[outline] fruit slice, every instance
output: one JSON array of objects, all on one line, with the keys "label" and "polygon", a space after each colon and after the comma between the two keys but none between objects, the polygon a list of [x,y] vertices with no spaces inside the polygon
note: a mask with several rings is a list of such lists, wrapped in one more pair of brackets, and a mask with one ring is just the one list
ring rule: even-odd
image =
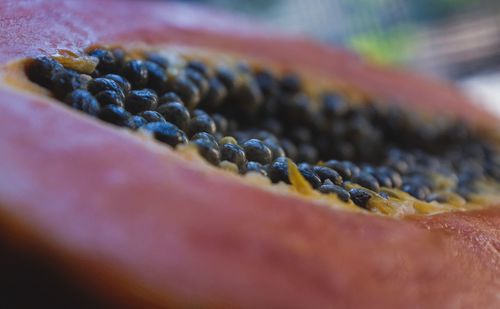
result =
[{"label": "fruit slice", "polygon": [[[47,257],[87,290],[112,303],[165,306],[180,305],[271,307],[308,307],[377,305],[386,306],[420,305],[425,306],[493,306],[497,300],[498,253],[496,249],[500,236],[497,228],[500,218],[497,208],[396,220],[328,208],[280,189],[290,187],[250,184],[244,178],[213,168],[199,160],[189,160],[191,152],[187,149],[182,156],[150,139],[138,138],[135,134],[102,124],[57,104],[55,100],[20,92],[11,85],[40,90],[13,73],[25,72],[11,63],[5,72],[8,85],[1,89],[0,140],[2,150],[0,198],[2,227],[16,251]],[[90,1],[82,11],[76,2],[41,3],[22,12],[22,3],[6,6],[6,15],[14,8],[17,14],[36,12],[48,20],[61,20],[66,30],[35,18],[24,24],[60,32],[47,51],[52,55],[55,47],[78,53],[90,43],[124,43],[138,39],[154,43],[175,42],[222,49],[225,54],[246,54],[242,58],[253,57],[263,65],[282,66],[298,56],[293,51],[302,50],[299,64],[292,69],[317,78],[335,76],[372,94],[401,96],[416,93],[428,93],[428,102],[438,102],[473,121],[479,119],[488,124],[490,118],[469,105],[452,91],[416,78],[367,67],[345,55],[338,55],[344,62],[338,68],[323,65],[334,51],[295,39],[270,38],[249,30],[243,39],[236,38],[241,32],[174,27],[162,17],[150,14],[156,10],[168,12],[185,22],[186,8],[174,5],[106,3],[106,11],[99,2]],[[5,42],[6,50],[0,56],[5,62],[27,55],[36,56],[46,40],[23,29],[32,46]],[[310,191],[299,175],[290,181],[301,191]],[[401,84],[416,87],[384,87],[397,76]],[[203,18],[203,26],[212,18],[201,11],[188,11]],[[112,26],[103,31],[99,25],[104,16]],[[118,33],[119,25],[129,22],[125,35]],[[228,17],[217,16],[216,21],[230,24]],[[75,30],[87,25],[87,35]],[[298,175],[291,164],[289,175]],[[341,208],[344,203],[335,201],[334,206]]]}]

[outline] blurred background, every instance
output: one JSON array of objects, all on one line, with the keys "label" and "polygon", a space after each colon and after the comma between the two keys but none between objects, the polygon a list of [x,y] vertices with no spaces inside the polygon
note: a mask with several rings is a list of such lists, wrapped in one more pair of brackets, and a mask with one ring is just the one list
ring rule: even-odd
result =
[{"label": "blurred background", "polygon": [[258,20],[265,24],[290,32],[305,34],[325,42],[339,45],[354,51],[370,61],[381,65],[405,67],[424,74],[451,80],[460,86],[479,103],[500,115],[500,1],[496,0],[238,0],[184,0],[183,2],[197,3],[232,11]]}]

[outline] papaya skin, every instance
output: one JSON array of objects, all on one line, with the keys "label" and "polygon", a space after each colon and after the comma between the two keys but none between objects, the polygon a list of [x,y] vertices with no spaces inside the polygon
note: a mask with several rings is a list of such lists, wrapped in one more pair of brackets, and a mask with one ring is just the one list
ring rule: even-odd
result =
[{"label": "papaya skin", "polygon": [[[294,196],[281,195],[238,181],[232,176],[188,162],[168,148],[98,122],[53,103],[48,99],[2,85],[0,89],[0,235],[9,245],[10,253],[38,257],[57,267],[66,277],[97,299],[120,306],[280,307],[294,308],[365,307],[493,308],[499,306],[500,274],[500,208],[395,219],[342,211],[316,205]],[[176,4],[89,0],[81,3],[76,1],[4,1],[0,5],[0,23],[4,35],[0,37],[0,63],[5,63],[19,58],[54,53],[59,49],[80,50],[92,44],[144,42],[150,44],[181,44],[232,52],[353,84],[374,96],[401,98],[412,107],[452,111],[470,121],[492,124],[495,119],[472,105],[450,86],[413,75],[373,67],[344,52],[306,40],[263,31],[224,14]]]}]

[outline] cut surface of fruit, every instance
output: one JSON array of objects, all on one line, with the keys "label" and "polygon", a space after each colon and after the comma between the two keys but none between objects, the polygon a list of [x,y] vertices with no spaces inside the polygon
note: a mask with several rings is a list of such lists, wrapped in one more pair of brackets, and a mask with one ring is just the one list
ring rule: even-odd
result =
[{"label": "cut surface of fruit", "polygon": [[441,212],[483,208],[495,203],[500,177],[500,157],[494,131],[485,129],[448,116],[434,116],[392,104],[384,104],[364,95],[353,86],[347,89],[312,76],[306,76],[232,55],[184,47],[155,49],[144,45],[140,47],[94,46],[79,54],[64,51],[53,57],[41,56],[14,63],[10,75],[12,85],[33,82],[68,107],[113,125],[136,132],[143,139],[149,136],[171,147],[183,150],[192,149],[212,165],[241,174],[261,175],[263,182],[291,184],[272,189],[284,193],[292,191],[313,200],[336,207],[365,209],[371,212],[398,217],[411,214],[433,214]]},{"label": "cut surface of fruit", "polygon": [[[493,205],[497,194],[494,169],[497,165],[494,120],[470,104],[449,87],[419,77],[370,67],[350,55],[300,39],[264,34],[225,15],[173,4],[87,1],[7,2],[0,4],[0,12],[12,18],[2,26],[13,38],[1,38],[2,86],[0,90],[0,226],[11,254],[18,253],[46,259],[66,275],[63,280],[70,280],[98,299],[124,306],[293,307],[369,306],[382,307],[494,307],[498,304],[499,274],[500,210]],[[334,156],[325,155],[314,129],[322,121],[302,122],[310,107],[322,117],[331,116],[339,124],[338,106],[352,114],[332,131],[350,127],[349,137],[339,135],[336,141],[357,146]],[[286,108],[274,114],[266,110],[272,95],[283,97]],[[390,114],[408,118],[409,133],[387,120]],[[360,148],[350,140],[379,130],[383,138],[379,144],[375,135],[361,140]],[[439,121],[425,113],[440,109],[452,112]],[[396,129],[411,140],[385,139]],[[236,73],[237,95],[231,92],[231,73]],[[397,105],[379,105],[374,101],[394,99]],[[422,177],[433,182],[433,186],[419,187]],[[278,142],[254,129],[277,135]],[[388,214],[402,219],[396,220],[370,213]],[[404,174],[413,163],[417,173]],[[124,62],[115,66],[121,54]]]}]

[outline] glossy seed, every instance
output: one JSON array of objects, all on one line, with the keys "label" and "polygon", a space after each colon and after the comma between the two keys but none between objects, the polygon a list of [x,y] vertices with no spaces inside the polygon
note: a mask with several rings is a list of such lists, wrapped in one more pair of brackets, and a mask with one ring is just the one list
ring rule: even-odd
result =
[{"label": "glossy seed", "polygon": [[215,123],[211,117],[207,114],[201,114],[192,118],[191,119],[189,125],[189,132],[192,136],[193,135],[199,132],[206,132],[212,134],[216,133],[216,127]]},{"label": "glossy seed", "polygon": [[338,185],[342,184],[342,178],[338,172],[333,169],[330,168],[325,166],[315,166],[314,165],[313,170],[315,173],[321,180],[323,182],[328,179],[328,180],[332,181],[333,184]]},{"label": "glossy seed", "polygon": [[185,76],[181,76],[174,80],[169,82],[168,89],[178,95],[179,97],[188,109],[189,110],[193,110],[198,104],[200,100],[200,92],[196,85],[189,79]]},{"label": "glossy seed", "polygon": [[147,60],[154,63],[158,65],[164,69],[167,69],[169,64],[168,59],[161,55],[162,54],[154,53],[149,53],[146,58],[146,60]]},{"label": "glossy seed", "polygon": [[353,177],[352,181],[366,188],[376,192],[380,191],[380,185],[375,177],[365,172],[361,172],[358,176],[354,177]]},{"label": "glossy seed", "polygon": [[325,161],[324,165],[336,171],[341,175],[343,179],[348,180],[352,179],[352,171],[343,163],[339,161],[335,160],[330,160],[326,162]]},{"label": "glossy seed", "polygon": [[81,89],[77,89],[72,92],[66,97],[65,102],[69,105],[75,109],[82,111],[88,114],[93,116],[97,116],[100,111],[100,107],[98,101],[94,98],[90,92]]},{"label": "glossy seed", "polygon": [[269,167],[269,177],[273,183],[277,183],[281,181],[290,184],[290,182],[288,172],[288,159],[285,157],[277,157],[279,158],[275,159]]},{"label": "glossy seed", "polygon": [[127,121],[127,127],[132,128],[130,129],[135,130],[143,126],[148,123],[143,117],[136,115],[132,115]]},{"label": "glossy seed", "polygon": [[238,145],[229,143],[227,143],[220,146],[220,150],[221,160],[226,160],[231,162],[237,165],[240,169],[244,167],[245,166],[247,161],[244,149]]},{"label": "glossy seed", "polygon": [[44,56],[40,56],[31,60],[27,62],[26,68],[26,72],[30,80],[44,87],[49,88],[51,87],[51,79],[53,75],[59,71],[65,70],[64,68],[60,63],[53,59],[49,57]]},{"label": "glossy seed", "polygon": [[185,106],[181,103],[176,101],[168,103],[162,104],[157,108],[157,112],[158,112],[168,121],[174,124],[182,130],[186,132],[189,128],[190,119],[191,117],[189,112]]},{"label": "glossy seed", "polygon": [[52,88],[53,93],[57,98],[62,99],[69,93],[81,87],[82,81],[81,83],[80,74],[74,71],[66,69],[57,71],[53,74],[50,81]]},{"label": "glossy seed", "polygon": [[216,108],[221,104],[228,94],[227,90],[223,83],[217,78],[213,77],[208,81],[209,85],[208,90],[202,100],[200,104],[203,108],[212,109],[212,110]]},{"label": "glossy seed", "polygon": [[154,90],[159,93],[163,93],[166,86],[167,80],[167,74],[164,68],[154,62],[148,61],[144,61],[144,66],[146,67],[148,74],[148,79],[146,87]]},{"label": "glossy seed", "polygon": [[209,82],[205,76],[199,72],[195,70],[191,69],[186,69],[184,73],[186,77],[194,83],[198,89],[200,95],[200,99],[202,99],[205,97],[209,90],[210,85]]},{"label": "glossy seed", "polygon": [[120,126],[126,126],[127,124],[128,119],[130,118],[131,114],[125,110],[125,109],[119,106],[113,105],[109,105],[102,107],[99,113],[99,118],[104,121],[110,123]]},{"label": "glossy seed", "polygon": [[266,168],[265,167],[265,166],[258,162],[252,161],[248,161],[246,165],[245,172],[255,172],[267,177],[268,173]]},{"label": "glossy seed", "polygon": [[298,167],[299,171],[302,175],[312,186],[312,187],[316,189],[320,187],[322,183],[319,177],[315,174],[313,170],[309,165],[305,164],[300,164]]},{"label": "glossy seed", "polygon": [[118,83],[111,79],[105,78],[96,78],[88,82],[87,88],[91,93],[96,94],[106,90],[115,91],[120,97],[124,98],[124,93],[121,87]]},{"label": "glossy seed", "polygon": [[201,132],[195,135],[194,135],[190,142],[196,146],[200,155],[206,159],[210,163],[215,166],[219,165],[220,161],[220,156],[219,147],[217,143],[215,138],[210,134],[206,132]]},{"label": "glossy seed", "polygon": [[217,70],[216,75],[217,77],[225,87],[227,89],[228,93],[230,93],[235,89],[236,85],[236,76],[235,72],[228,68],[222,67]]},{"label": "glossy seed", "polygon": [[110,51],[106,49],[95,49],[87,53],[91,56],[96,57],[99,61],[96,68],[100,72],[104,74],[109,73],[116,70],[117,69],[117,65],[115,55]]},{"label": "glossy seed", "polygon": [[272,155],[272,160],[274,160],[279,157],[283,157],[285,156],[285,152],[281,146],[274,140],[276,139],[268,138],[266,139],[264,139],[263,142],[271,151]]},{"label": "glossy seed", "polygon": [[348,202],[350,198],[350,195],[348,191],[341,187],[332,183],[330,184],[324,184],[319,187],[318,190],[319,191],[324,194],[336,194],[339,199],[345,202]]},{"label": "glossy seed", "polygon": [[371,194],[367,191],[363,189],[359,188],[354,188],[348,191],[351,197],[351,200],[359,207],[367,209],[368,203],[371,197]]},{"label": "glossy seed", "polygon": [[267,164],[271,163],[272,159],[272,153],[270,149],[261,141],[257,139],[250,139],[243,143],[242,145],[245,151],[246,156],[248,160],[258,162],[262,164]]},{"label": "glossy seed", "polygon": [[148,70],[146,66],[142,60],[129,60],[125,65],[123,69],[123,74],[126,79],[131,83],[133,89],[141,89],[147,86],[148,80]]},{"label": "glossy seed", "polygon": [[173,147],[178,145],[187,143],[187,138],[184,133],[180,130],[174,125],[168,122],[153,122],[145,125],[142,128],[152,133],[155,138],[156,139]]},{"label": "glossy seed", "polygon": [[109,79],[114,81],[119,85],[125,95],[129,93],[131,89],[131,85],[126,79],[119,75],[115,74],[106,74],[108,75],[104,75],[103,78]]},{"label": "glossy seed", "polygon": [[[143,117],[148,123],[151,122],[164,122],[166,121],[164,117],[159,113],[155,111],[148,110],[140,113],[139,116]],[[175,125],[174,122],[173,124]]]},{"label": "glossy seed", "polygon": [[132,90],[127,96],[125,100],[125,107],[130,113],[136,114],[144,111],[156,109],[158,102],[158,98],[156,94],[153,90],[147,89],[140,90]]},{"label": "glossy seed", "polygon": [[100,92],[95,95],[96,98],[102,106],[113,104],[122,107],[124,107],[123,97],[118,93],[116,91],[110,90],[105,90]]},{"label": "glossy seed", "polygon": [[420,200],[425,200],[428,194],[429,195],[430,193],[430,189],[424,185],[417,184],[413,183],[407,183],[402,185],[402,190],[405,192]]}]

